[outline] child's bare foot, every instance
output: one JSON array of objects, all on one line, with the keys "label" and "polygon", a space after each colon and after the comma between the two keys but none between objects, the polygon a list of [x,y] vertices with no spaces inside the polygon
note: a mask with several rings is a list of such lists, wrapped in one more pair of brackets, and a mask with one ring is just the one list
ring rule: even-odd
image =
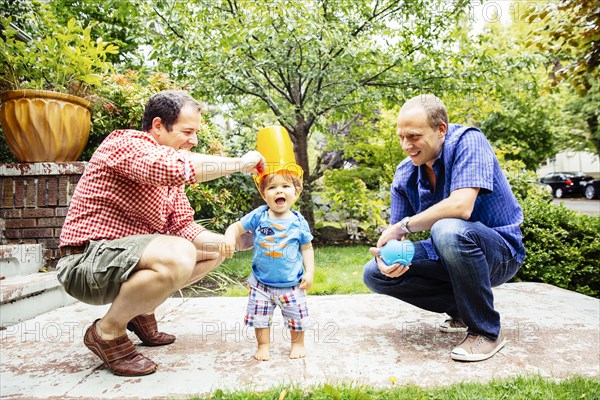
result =
[{"label": "child's bare foot", "polygon": [[293,343],[291,347],[291,349],[289,357],[292,359],[304,358],[306,354],[305,348],[303,343]]},{"label": "child's bare foot", "polygon": [[256,352],[254,356],[255,359],[259,361],[266,361],[270,359],[270,347],[267,343],[267,345],[259,345]]},{"label": "child's bare foot", "polygon": [[290,330],[291,338],[291,349],[289,357],[292,359],[304,358],[306,354],[304,343],[304,331],[296,331]]}]

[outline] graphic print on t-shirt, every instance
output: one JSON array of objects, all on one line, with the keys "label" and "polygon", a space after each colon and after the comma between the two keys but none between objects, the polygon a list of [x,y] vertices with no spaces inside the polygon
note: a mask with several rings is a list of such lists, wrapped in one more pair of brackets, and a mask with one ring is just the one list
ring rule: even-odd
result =
[{"label": "graphic print on t-shirt", "polygon": [[268,257],[276,258],[280,258],[284,254],[280,251],[276,251],[286,247],[288,242],[282,243],[279,242],[288,236],[284,233],[276,233],[275,230],[280,231],[284,231],[286,227],[278,224],[272,223],[271,222],[270,226],[265,226],[258,229],[262,234],[267,235],[265,238],[265,241],[258,243],[265,250],[264,255]]}]

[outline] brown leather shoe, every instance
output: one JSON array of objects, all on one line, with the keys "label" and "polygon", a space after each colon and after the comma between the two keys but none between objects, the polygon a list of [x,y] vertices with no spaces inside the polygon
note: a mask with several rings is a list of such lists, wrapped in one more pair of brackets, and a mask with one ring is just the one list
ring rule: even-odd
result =
[{"label": "brown leather shoe", "polygon": [[157,323],[154,314],[140,314],[134,318],[128,323],[127,328],[128,329],[136,334],[145,345],[150,346],[159,346],[171,344],[176,340],[176,336],[162,332],[158,332]]},{"label": "brown leather shoe", "polygon": [[101,358],[108,367],[115,375],[126,376],[141,376],[150,374],[156,371],[157,365],[151,360],[147,358],[137,351],[131,341],[126,334],[113,340],[104,340],[99,337],[96,332],[96,325],[100,319],[97,319],[87,330],[84,336],[84,344],[94,353]]}]

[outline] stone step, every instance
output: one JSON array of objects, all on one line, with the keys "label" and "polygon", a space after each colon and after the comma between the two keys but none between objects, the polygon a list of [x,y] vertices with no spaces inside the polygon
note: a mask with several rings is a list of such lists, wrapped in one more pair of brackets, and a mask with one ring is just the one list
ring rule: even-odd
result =
[{"label": "stone step", "polygon": [[8,278],[17,276],[34,274],[40,271],[44,265],[42,244],[9,244],[7,245],[0,245],[0,277]]},{"label": "stone step", "polygon": [[76,300],[67,294],[62,286],[58,281],[56,275],[56,271],[51,271],[10,277],[0,280],[0,326],[9,326],[35,317],[44,313],[66,305],[73,304]]}]

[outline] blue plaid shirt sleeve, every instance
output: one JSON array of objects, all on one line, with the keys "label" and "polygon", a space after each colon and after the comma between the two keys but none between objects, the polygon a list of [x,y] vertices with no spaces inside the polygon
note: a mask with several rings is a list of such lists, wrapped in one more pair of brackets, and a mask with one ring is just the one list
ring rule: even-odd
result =
[{"label": "blue plaid shirt sleeve", "polygon": [[391,192],[390,224],[395,224],[404,217],[414,215],[415,211],[411,205],[408,197],[408,193],[406,190],[406,186],[409,179],[413,172],[413,168],[410,168],[411,162],[409,159],[405,159],[398,167],[395,174],[392,185]]},{"label": "blue plaid shirt sleeve", "polygon": [[450,177],[450,192],[463,188],[478,188],[489,192],[493,191],[494,181],[494,163],[495,155],[491,146],[483,134],[479,130],[472,129],[464,132],[461,136],[455,139],[460,139],[456,144],[455,150],[452,155],[452,163]]},{"label": "blue plaid shirt sleeve", "polygon": [[405,211],[406,209],[404,199],[402,194],[398,193],[398,191],[392,188],[391,195],[390,224],[394,224],[400,220],[402,215],[405,215]]}]

